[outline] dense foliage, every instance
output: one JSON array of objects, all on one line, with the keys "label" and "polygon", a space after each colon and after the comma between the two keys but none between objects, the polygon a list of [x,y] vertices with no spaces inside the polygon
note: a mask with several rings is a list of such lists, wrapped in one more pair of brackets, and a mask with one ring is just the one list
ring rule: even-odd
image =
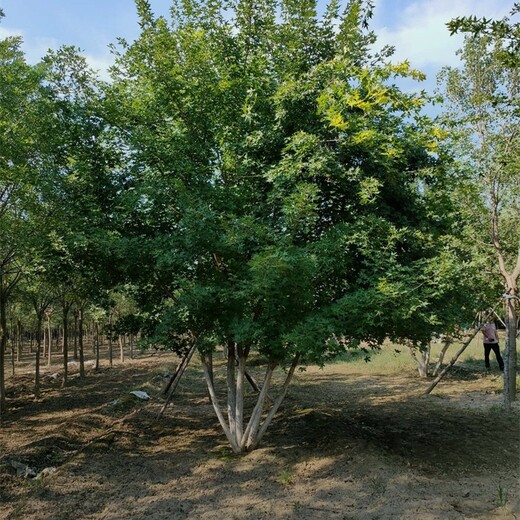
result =
[{"label": "dense foliage", "polygon": [[[423,80],[423,75],[405,63],[392,62],[392,48],[373,53],[375,35],[367,28],[373,3],[351,0],[345,8],[333,0],[321,16],[314,0],[173,1],[170,20],[155,18],[147,0],[136,0],[142,34],[133,42],[119,41],[110,83],[99,81],[76,49],[65,47],[48,55],[36,68],[26,64],[17,39],[0,42],[0,111],[6,130],[0,138],[0,185],[2,357],[5,350],[7,305],[11,289],[19,282],[18,300],[34,307],[39,332],[44,313],[53,305],[61,310],[65,334],[71,308],[82,329],[84,311],[109,323],[109,333],[126,330],[141,334],[143,344],[159,344],[182,353],[198,348],[217,414],[235,452],[255,447],[284,396],[286,384],[266,419],[261,419],[273,369],[290,364],[288,381],[297,363],[323,363],[348,349],[377,349],[386,338],[421,349],[436,335],[453,331],[470,322],[482,302],[468,293],[487,294],[475,272],[475,257],[466,245],[463,208],[452,195],[455,179],[451,149],[445,147],[447,132],[424,115],[423,108],[429,100],[424,92],[406,93],[397,86],[402,79]],[[247,423],[242,390],[246,362],[253,351],[268,365],[262,391]],[[228,419],[224,421],[213,385],[211,355],[222,347],[227,355]],[[0,412],[5,411],[4,390],[0,384]],[[64,385],[67,372],[67,350],[64,346]]]},{"label": "dense foliage", "polygon": [[[379,343],[389,335],[396,340],[428,341],[439,320],[439,301],[454,299],[445,278],[443,288],[432,274],[442,264],[445,276],[459,276],[449,248],[440,239],[452,225],[438,210],[449,202],[443,191],[444,173],[436,151],[437,129],[419,111],[427,100],[420,94],[403,94],[395,84],[397,77],[422,77],[405,64],[391,64],[387,54],[373,55],[368,51],[374,36],[362,30],[363,15],[360,4],[353,1],[342,18],[333,3],[322,20],[308,2],[282,3],[280,19],[276,19],[276,3],[237,2],[224,18],[216,3],[179,6],[171,26],[163,19],[154,20],[145,1],[139,2],[143,31],[140,39],[122,49],[109,95],[114,107],[113,122],[129,149],[134,202],[129,248],[144,237],[140,258],[148,267],[133,267],[146,275],[140,283],[146,291],[146,300],[159,306],[162,317],[157,333],[165,335],[181,327],[212,346],[231,340],[257,348],[270,359],[285,360],[296,352],[320,362],[339,349],[364,341]],[[341,18],[340,31],[334,31],[334,19]],[[149,268],[155,273],[156,284],[150,284]]]}]

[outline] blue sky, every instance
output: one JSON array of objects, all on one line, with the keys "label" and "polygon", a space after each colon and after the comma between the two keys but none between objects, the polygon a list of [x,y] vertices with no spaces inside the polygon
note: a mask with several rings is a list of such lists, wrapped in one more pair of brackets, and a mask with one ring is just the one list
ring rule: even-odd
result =
[{"label": "blue sky", "polygon": [[[0,0],[0,4],[6,15],[0,25],[0,38],[10,35],[21,35],[24,41],[24,49],[30,62],[37,62],[45,53],[48,48],[56,48],[63,44],[75,45],[81,48],[93,67],[105,71],[112,60],[107,46],[115,41],[118,36],[131,40],[138,35],[137,19],[133,0]],[[460,47],[461,37],[450,37],[444,24],[453,17],[472,14],[494,18],[500,18],[507,15],[513,4],[513,0],[375,0],[376,8],[371,28],[378,34],[380,44],[391,44],[396,46],[395,60],[409,59],[415,67],[425,72],[429,78],[426,87],[433,87],[435,75],[441,66],[447,64],[452,65],[456,64],[455,50]],[[170,0],[149,0],[156,14],[168,15]]]}]

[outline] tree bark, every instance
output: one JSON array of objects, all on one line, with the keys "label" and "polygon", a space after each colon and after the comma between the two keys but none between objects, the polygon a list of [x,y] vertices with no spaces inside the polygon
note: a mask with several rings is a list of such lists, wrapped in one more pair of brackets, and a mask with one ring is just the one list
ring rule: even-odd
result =
[{"label": "tree bark", "polygon": [[511,271],[508,270],[502,248],[499,226],[499,198],[497,190],[495,188],[491,191],[492,209],[492,216],[491,220],[492,230],[492,239],[497,257],[499,270],[504,280],[506,289],[505,298],[505,306],[507,330],[506,335],[506,349],[504,363],[504,390],[503,394],[505,407],[509,409],[512,401],[516,400],[516,365],[517,361],[516,340],[516,331],[517,327],[516,318],[517,292],[517,281],[520,274],[520,248],[519,248],[514,269]]},{"label": "tree bark", "polygon": [[451,337],[450,340],[445,341],[442,348],[440,353],[436,364],[433,370],[431,376],[436,377],[437,376],[444,360],[444,358],[449,347],[452,343]]},{"label": "tree bark", "polygon": [[14,378],[15,374],[15,351],[16,335],[14,329],[13,321],[13,317],[11,315],[10,322],[10,331],[9,340],[11,353],[12,375]]},{"label": "tree bark", "polygon": [[121,335],[119,335],[118,338],[118,340],[120,348],[120,359],[121,363],[124,363],[124,346],[123,339]]},{"label": "tree bark", "polygon": [[228,426],[222,413],[222,410],[217,398],[212,379],[209,370],[207,362],[207,359],[204,355],[202,358],[202,363],[204,374],[213,406],[218,419],[222,427],[227,438],[230,443],[234,453],[241,453],[240,445],[236,441],[235,436],[231,432]]},{"label": "tree bark", "polygon": [[42,350],[40,355],[44,358],[46,358],[48,340],[47,335],[48,337],[47,328],[43,325],[43,321],[42,323],[42,344],[43,350]]},{"label": "tree bark", "polygon": [[236,351],[238,364],[237,368],[236,391],[236,408],[235,412],[236,434],[237,439],[242,439],[243,433],[244,409],[244,393],[245,373],[245,369],[247,357],[247,353],[244,349],[242,345],[238,344]]},{"label": "tree bark", "polygon": [[267,368],[266,373],[262,387],[262,391],[260,393],[243,436],[240,443],[241,451],[246,451],[252,447],[255,440],[260,423],[265,403],[265,400],[271,384],[272,376],[277,365],[275,364],[270,364]]},{"label": "tree bark", "polygon": [[47,320],[48,340],[48,357],[47,366],[51,368],[52,347],[52,334],[51,323],[50,314],[47,315]]},{"label": "tree bark", "polygon": [[4,289],[4,285],[2,273],[0,271],[0,422],[1,422],[6,412],[5,377],[5,355],[7,339],[7,329],[6,306],[6,292]]},{"label": "tree bark", "polygon": [[415,364],[419,374],[422,377],[428,377],[429,360],[430,350],[430,344],[426,351],[420,351],[418,356],[415,347],[410,347],[410,354]]},{"label": "tree bark", "polygon": [[[227,355],[228,355],[226,368],[227,376],[226,374],[227,390],[227,411],[229,428],[232,436],[236,437],[236,433],[237,429],[236,424],[236,401],[237,397],[236,390],[236,376],[235,372],[236,362],[236,345],[234,341],[228,339],[227,346]],[[213,384],[212,366],[208,364],[208,370]]]},{"label": "tree bark", "polygon": [[78,346],[79,352],[80,374],[80,380],[86,379],[85,378],[84,352],[83,337],[83,307],[78,310]]},{"label": "tree bark", "polygon": [[287,393],[288,388],[291,381],[300,358],[299,352],[295,357],[288,372],[286,379],[282,388],[279,396],[261,425],[257,435],[248,446],[248,449],[253,449],[258,445],[266,431],[274,416],[277,412]]},{"label": "tree bark", "polygon": [[17,362],[20,362],[21,360],[22,355],[23,351],[23,338],[22,325],[20,319],[18,319],[17,322]]},{"label": "tree bark", "polygon": [[97,321],[96,321],[94,326],[95,330],[94,334],[95,350],[95,370],[99,372],[100,364],[99,366],[100,358],[100,344],[99,325]]},{"label": "tree bark", "polygon": [[43,316],[39,314],[37,317],[36,347],[35,362],[35,378],[34,393],[35,397],[39,397],[40,393],[40,360],[42,337],[42,327]]},{"label": "tree bark", "polygon": [[74,338],[73,342],[74,354],[74,360],[78,360],[78,312],[79,311],[75,310],[74,315]]},{"label": "tree bark", "polygon": [[109,316],[109,323],[108,340],[108,344],[109,364],[111,368],[113,365],[113,349],[112,328],[112,313],[110,313]]},{"label": "tree bark", "polygon": [[68,380],[68,345],[69,335],[68,320],[68,316],[70,309],[71,304],[64,299],[62,301],[63,334],[63,374],[62,387],[66,387]]},{"label": "tree bark", "polygon": [[517,318],[516,307],[517,297],[513,289],[505,296],[506,326],[507,324],[506,335],[506,344],[504,360],[504,406],[509,409],[512,402],[516,400],[517,392],[516,380],[517,352],[516,346],[517,326]]}]

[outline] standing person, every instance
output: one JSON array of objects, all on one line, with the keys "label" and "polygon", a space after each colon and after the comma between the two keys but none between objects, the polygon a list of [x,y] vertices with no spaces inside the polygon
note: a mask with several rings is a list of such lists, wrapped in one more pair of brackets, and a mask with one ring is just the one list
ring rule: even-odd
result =
[{"label": "standing person", "polygon": [[487,322],[482,329],[483,338],[484,344],[484,350],[485,366],[488,370],[490,367],[490,359],[489,359],[491,350],[493,350],[497,361],[499,365],[500,370],[503,371],[504,367],[504,363],[501,356],[497,332],[495,324],[493,320],[490,317]]}]

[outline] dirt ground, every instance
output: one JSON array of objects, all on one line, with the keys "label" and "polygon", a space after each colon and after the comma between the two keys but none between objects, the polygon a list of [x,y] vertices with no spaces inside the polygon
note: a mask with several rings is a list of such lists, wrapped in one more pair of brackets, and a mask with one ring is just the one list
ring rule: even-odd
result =
[{"label": "dirt ground", "polygon": [[[164,417],[156,419],[162,403],[159,392],[176,364],[175,356],[164,352],[158,356],[144,356],[115,367],[89,373],[84,383],[73,373],[68,388],[60,389],[59,373],[44,376],[42,396],[37,400],[31,395],[32,379],[26,373],[8,381],[9,415],[0,430],[0,518],[33,520],[88,519],[96,520],[269,519],[431,520],[520,518],[519,497],[520,410],[516,402],[512,414],[500,409],[499,373],[485,374],[461,367],[439,385],[429,397],[420,396],[427,383],[410,370],[397,374],[366,374],[343,362],[322,369],[311,367],[298,374],[283,405],[258,450],[240,457],[232,454],[211,407],[197,366],[190,367]],[[153,398],[143,402],[128,393],[132,390],[146,390]],[[22,475],[33,469],[32,477]]]}]

